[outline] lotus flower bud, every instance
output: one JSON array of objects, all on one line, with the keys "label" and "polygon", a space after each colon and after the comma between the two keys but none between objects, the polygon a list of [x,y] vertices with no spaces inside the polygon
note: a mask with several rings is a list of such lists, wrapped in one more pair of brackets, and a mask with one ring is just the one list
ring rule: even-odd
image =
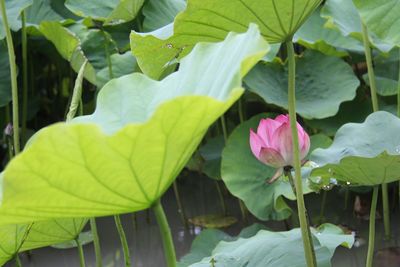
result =
[{"label": "lotus flower bud", "polygon": [[[288,115],[280,115],[273,119],[268,118],[261,120],[256,133],[251,129],[250,132],[250,145],[252,152],[258,160],[265,164],[275,168],[280,168],[288,166],[293,166],[293,151],[291,129]],[[301,160],[303,160],[307,155],[310,148],[310,140],[308,135],[301,126],[301,125],[297,123],[299,142],[299,147]]]}]

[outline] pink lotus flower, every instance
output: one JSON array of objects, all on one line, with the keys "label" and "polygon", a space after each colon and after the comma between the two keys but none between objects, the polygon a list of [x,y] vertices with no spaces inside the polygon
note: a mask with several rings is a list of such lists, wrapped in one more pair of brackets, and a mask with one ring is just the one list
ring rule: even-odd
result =
[{"label": "pink lotus flower", "polygon": [[[252,152],[258,160],[265,164],[275,168],[280,168],[274,178],[277,175],[281,176],[284,167],[289,166],[293,166],[293,150],[289,117],[288,115],[280,115],[273,119],[262,119],[260,122],[256,133],[250,128],[250,145]],[[301,126],[301,125],[297,123],[299,142],[300,156],[302,161],[306,156],[310,148],[310,140],[308,135]]]}]

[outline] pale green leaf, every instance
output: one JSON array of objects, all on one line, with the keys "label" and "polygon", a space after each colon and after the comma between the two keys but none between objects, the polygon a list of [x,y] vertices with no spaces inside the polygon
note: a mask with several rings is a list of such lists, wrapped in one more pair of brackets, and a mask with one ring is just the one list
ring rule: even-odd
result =
[{"label": "pale green leaf", "polygon": [[206,257],[211,256],[213,249],[217,246],[220,241],[233,241],[239,238],[248,238],[254,236],[258,231],[266,229],[265,225],[258,224],[254,224],[250,226],[243,229],[237,237],[233,237],[220,230],[212,229],[208,229],[204,230],[196,237],[191,246],[190,252],[188,254],[181,258],[178,264],[178,267],[186,267],[201,260]]},{"label": "pale green leaf", "polygon": [[319,51],[327,55],[337,56],[341,57],[349,55],[349,51],[353,52],[362,53],[364,52],[364,48],[362,42],[355,39],[350,36],[343,36],[339,31],[332,29],[324,27],[325,21],[320,15],[320,9],[317,9],[296,33],[294,37],[294,41],[308,48],[314,49]]},{"label": "pale green leaf", "polygon": [[[12,0],[5,0],[7,19],[8,19],[8,23],[10,27],[13,31],[18,31],[21,27],[21,22],[19,19],[22,11],[26,8],[32,4],[32,0],[18,0],[20,1]],[[5,38],[5,36],[4,25],[2,16],[0,16],[0,40]]]},{"label": "pale green leaf", "polygon": [[148,0],[144,6],[142,11],[144,16],[143,24],[143,28],[144,32],[148,32],[156,30],[170,24],[178,13],[185,9],[186,5],[186,0]]},{"label": "pale green leaf", "polygon": [[72,124],[60,123],[46,128],[37,134],[29,147],[9,163],[4,174],[4,197],[0,210],[3,215],[1,223],[12,223],[59,218],[91,217],[130,212],[148,208],[164,193],[185,165],[205,134],[209,126],[231,106],[242,93],[241,79],[268,51],[268,44],[264,41],[254,24],[245,34],[230,34],[225,41],[217,44],[199,44],[182,62],[179,70],[160,82],[154,81],[139,73],[128,75],[111,81],[99,92],[97,108],[94,114],[76,119]]},{"label": "pale green leaf", "polygon": [[[306,266],[302,239],[300,229],[297,228],[290,231],[284,232],[275,232],[264,230],[260,230],[255,236],[248,238],[240,238],[235,241],[221,241],[212,252],[211,256],[204,259],[200,262],[188,266],[192,267],[210,267],[210,261],[213,259],[215,267],[232,267],[241,266],[264,267],[302,267]],[[312,233],[314,241],[314,245],[318,266],[323,267],[327,267],[331,266],[330,261],[336,248],[342,244],[347,247],[351,247],[354,242],[354,237],[351,235],[347,235],[342,232],[339,227],[332,225],[324,225],[318,229],[312,229]]]},{"label": "pale green leaf", "polygon": [[[362,41],[362,29],[361,18],[359,13],[354,4],[352,0],[327,0],[323,8],[321,14],[327,21],[326,26],[331,28],[335,28],[339,30],[344,36],[351,36],[361,41]],[[386,43],[375,35],[373,32],[369,32],[369,37],[371,42],[375,47],[384,52],[388,52],[392,49],[393,45]]]},{"label": "pale green leaf", "polygon": [[255,23],[259,25],[262,35],[266,38],[268,42],[275,43],[283,42],[292,36],[321,2],[320,0],[260,0],[189,0],[187,8],[176,17],[172,28],[168,30],[168,34],[163,34],[163,37],[158,37],[159,31],[151,33],[144,34],[132,32],[131,37],[131,48],[143,72],[154,79],[161,77],[165,69],[173,61],[186,55],[196,43],[205,41],[208,42],[215,42],[223,40],[228,33],[232,31],[237,32],[245,32],[250,23]]},{"label": "pale green leaf", "polygon": [[399,15],[400,11],[400,0],[353,0],[353,1],[359,12],[363,21],[367,24],[368,30],[372,32],[385,42],[393,45],[400,46],[400,35],[399,31],[400,27],[400,19]]},{"label": "pale green leaf", "polygon": [[[297,59],[296,90],[296,98],[297,112],[303,117],[308,119],[315,118],[319,119],[329,117],[334,115],[338,112],[340,104],[345,101],[351,100],[355,97],[359,82],[351,67],[339,58],[327,56],[314,51],[306,51],[305,55]],[[288,105],[287,80],[287,65],[283,65],[279,62],[273,63],[260,63],[246,76],[245,81],[251,91],[256,93],[262,97],[267,103],[274,104],[287,109]]]},{"label": "pale green leaf", "polygon": [[311,159],[320,166],[312,171],[312,176],[319,176],[323,178],[327,178],[334,177],[342,181],[348,182],[359,185],[376,185],[396,181],[400,179],[400,136],[398,133],[400,130],[400,119],[393,115],[384,111],[372,113],[363,123],[350,123],[343,125],[337,132],[333,143],[328,149],[317,149],[312,154]]},{"label": "pale green leaf", "polygon": [[110,0],[106,1],[100,0],[67,0],[65,4],[67,8],[71,10],[75,15],[82,17],[87,17],[104,22],[106,24],[118,24],[130,21],[135,18],[140,9],[144,2],[144,0]]}]

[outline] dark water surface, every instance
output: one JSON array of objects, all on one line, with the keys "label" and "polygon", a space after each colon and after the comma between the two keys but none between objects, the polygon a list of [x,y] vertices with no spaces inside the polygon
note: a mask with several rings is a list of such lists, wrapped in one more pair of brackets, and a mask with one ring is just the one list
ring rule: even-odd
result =
[{"label": "dark water surface", "polygon": [[[137,215],[136,227],[131,213],[122,217],[123,224],[129,243],[134,267],[165,267],[161,239],[158,227],[152,212],[141,211]],[[368,221],[359,219],[354,216],[352,210],[355,194],[351,194],[348,210],[344,212],[344,195],[336,190],[328,191],[325,219],[330,223],[347,225],[359,233],[361,246],[349,250],[345,248],[337,248],[331,264],[336,267],[352,267],[365,266],[365,258],[367,250],[368,234]],[[195,175],[179,180],[179,187],[186,212],[189,217],[207,214],[221,213],[221,207],[214,181],[207,178]],[[163,198],[163,203],[172,231],[178,259],[188,252],[192,242],[196,235],[200,233],[201,227],[191,227],[187,231],[181,222],[173,191],[169,190]],[[79,267],[79,261],[76,248],[62,250],[49,247],[33,251],[29,260],[26,254],[21,255],[23,267]],[[112,217],[97,218],[104,264],[105,267],[114,267],[124,266],[122,252],[119,237]],[[399,246],[399,214],[397,205],[392,215],[392,234],[393,238],[389,241],[384,241],[383,234],[383,220],[376,220],[376,250],[384,248]],[[240,210],[237,200],[231,196],[226,194],[225,198],[229,214],[238,218],[239,222],[224,230],[230,234],[235,235],[244,227],[258,221],[252,217],[249,224],[245,224],[241,220]],[[316,194],[307,196],[306,202],[311,218],[316,221],[320,211],[321,196]],[[398,259],[400,252],[392,249],[389,253],[383,251],[384,257],[391,262],[376,262],[374,266],[379,267],[385,267],[400,266]],[[93,244],[87,244],[84,248],[87,267],[95,267],[95,262]],[[286,231],[284,222],[266,222],[268,227],[277,231]],[[8,263],[7,267],[13,265]],[[364,198],[369,199],[368,195]]]}]

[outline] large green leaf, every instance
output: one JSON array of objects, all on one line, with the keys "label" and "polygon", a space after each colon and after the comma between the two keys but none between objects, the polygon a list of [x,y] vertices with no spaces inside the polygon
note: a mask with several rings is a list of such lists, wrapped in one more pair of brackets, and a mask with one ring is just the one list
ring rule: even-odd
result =
[{"label": "large green leaf", "polygon": [[[387,55],[379,55],[374,58],[374,65],[375,77],[377,88],[377,93],[384,96],[396,95],[398,91],[398,83],[400,78],[399,75],[399,66],[400,62],[399,51],[398,49],[394,49]],[[369,85],[369,81],[368,74],[365,74],[363,77]]]},{"label": "large green leaf", "polygon": [[[133,56],[130,51],[129,51],[122,54],[116,53],[110,56],[112,67],[112,71],[113,77],[119,77],[138,71],[138,67],[136,61],[136,60]],[[96,82],[99,87],[101,87],[107,82],[112,79],[110,77],[110,72],[108,66],[104,66],[104,68],[100,69],[97,73],[97,77]]]},{"label": "large green leaf", "polygon": [[143,21],[143,28],[144,32],[148,32],[156,30],[170,24],[178,13],[185,9],[186,5],[186,0],[148,0],[144,6],[142,12],[145,17]]},{"label": "large green leaf", "polygon": [[221,135],[210,139],[208,139],[206,144],[199,149],[200,155],[204,159],[204,163],[202,167],[202,170],[208,177],[219,180],[221,179],[221,156],[225,143],[224,137]]},{"label": "large green leaf", "polygon": [[25,12],[27,25],[29,31],[33,32],[32,28],[38,28],[41,23],[45,21],[54,21],[66,23],[79,19],[79,18],[73,15],[64,5],[65,0],[33,0],[33,3],[27,8]]},{"label": "large green leaf", "polygon": [[[351,36],[361,41],[362,41],[362,29],[361,18],[359,13],[354,4],[352,0],[327,0],[322,10],[322,16],[328,20],[326,24],[327,27],[336,28],[345,36]],[[375,35],[373,32],[369,32],[369,35],[371,43],[380,50],[384,52],[388,52],[392,49],[393,45],[386,43]]]},{"label": "large green leaf", "polygon": [[[352,68],[339,58],[327,56],[314,51],[307,51],[304,56],[297,59],[296,91],[297,111],[303,118],[324,118],[332,116],[338,112],[340,103],[350,100],[355,97],[359,81],[353,72]],[[274,104],[283,107],[287,109],[288,105],[287,82],[287,65],[283,65],[278,61],[274,63],[260,63],[246,76],[245,81],[250,90],[258,94],[268,103]]]},{"label": "large green leaf", "polygon": [[398,134],[400,130],[400,119],[393,115],[384,111],[372,113],[363,123],[352,123],[346,124],[339,129],[335,137],[333,144],[327,149],[318,149],[313,152],[311,159],[320,166],[312,171],[312,176],[319,176],[326,178],[334,177],[340,180],[360,185],[377,185],[399,180],[400,178],[400,135]]},{"label": "large green leaf", "polygon": [[339,31],[332,29],[324,27],[325,21],[320,15],[320,9],[317,9],[296,33],[294,37],[294,41],[308,48],[314,49],[319,51],[327,55],[340,56],[340,57],[349,55],[348,51],[354,52],[363,53],[364,49],[363,44],[359,41],[349,36],[343,36]]},{"label": "large green leaf", "polygon": [[[41,23],[39,28],[41,32],[47,39],[53,43],[57,50],[63,58],[70,62],[72,68],[77,72],[78,72],[83,62],[87,59],[81,48],[80,40],[73,32],[62,26],[61,22],[53,21],[46,21]],[[96,76],[94,68],[91,64],[87,64],[85,71],[85,78],[92,83],[96,85]]]},{"label": "large green leaf", "polygon": [[185,165],[196,148],[210,125],[234,103],[242,93],[241,79],[268,51],[268,45],[261,36],[256,26],[252,25],[246,34],[230,34],[225,41],[217,44],[200,44],[182,61],[179,71],[172,74],[160,82],[152,80],[144,75],[137,73],[112,80],[100,91],[96,110],[93,115],[77,118],[73,124],[60,123],[46,128],[38,133],[28,148],[9,163],[5,171],[4,186],[4,198],[1,207],[2,218],[0,223],[23,222],[53,218],[63,218],[90,217],[130,212],[150,207],[167,189]]},{"label": "large green leaf", "polygon": [[131,45],[132,51],[138,60],[138,63],[144,73],[153,78],[158,79],[162,74],[170,62],[187,54],[196,43],[203,41],[214,42],[223,40],[229,31],[240,32],[245,31],[250,23],[257,23],[263,35],[269,42],[274,43],[282,42],[291,37],[295,32],[320,3],[320,0],[239,0],[189,0],[186,10],[176,17],[174,23],[167,26],[160,35],[160,30],[150,33],[144,34],[132,32],[131,37]]},{"label": "large green leaf", "polygon": [[359,12],[363,21],[367,24],[368,30],[374,33],[381,39],[387,43],[394,45],[400,46],[400,35],[399,31],[400,27],[400,19],[399,15],[400,11],[400,0],[353,0],[353,1]]},{"label": "large green leaf", "polygon": [[[291,209],[285,202],[283,197],[293,200],[296,199],[292,191],[292,187],[288,181],[282,178],[272,183],[267,182],[274,174],[276,170],[259,162],[252,153],[250,149],[249,138],[249,134],[250,128],[256,129],[261,118],[267,117],[267,114],[260,114],[238,126],[231,134],[223,151],[221,170],[222,178],[230,192],[237,197],[243,200],[249,211],[261,220],[281,220],[289,217],[291,213]],[[311,192],[307,185],[306,179],[304,179],[304,189],[305,193]]]},{"label": "large green leaf", "polygon": [[[241,238],[235,241],[221,241],[213,251],[211,256],[204,259],[198,263],[190,265],[192,267],[209,267],[212,260],[215,267],[237,267],[241,266],[264,267],[302,267],[306,266],[302,239],[300,229],[297,228],[290,231],[284,232],[275,232],[264,230],[259,231],[255,236],[248,238]],[[346,235],[338,226],[329,225],[323,225],[317,229],[312,229],[312,233],[314,240],[314,244],[317,262],[319,267],[326,267],[331,266],[330,260],[333,255],[336,248],[341,245],[349,248],[354,244],[354,239],[353,235]]]},{"label": "large green leaf", "polygon": [[0,107],[2,107],[8,104],[11,100],[11,81],[10,70],[9,61],[8,50],[5,42],[1,41],[0,42],[0,82],[1,80],[0,87]]},{"label": "large green leaf", "polygon": [[5,225],[0,227],[0,267],[8,261],[14,258],[16,253],[18,252],[26,235],[27,231],[27,225]]},{"label": "large green leaf", "polygon": [[[20,1],[12,0],[5,0],[6,10],[6,12],[8,20],[9,25],[12,30],[17,31],[21,28],[21,22],[19,19],[21,12],[27,7],[32,4],[32,0],[18,0]],[[5,34],[3,20],[1,15],[0,17],[0,40],[5,38]]]},{"label": "large green leaf", "polygon": [[181,258],[178,264],[178,267],[186,267],[201,260],[206,257],[211,256],[213,249],[217,246],[219,242],[224,241],[234,241],[240,238],[248,238],[254,236],[257,232],[267,228],[263,225],[259,224],[254,224],[250,226],[243,229],[237,237],[233,237],[220,230],[212,229],[208,229],[204,230],[196,237],[191,246],[191,250],[188,254]]},{"label": "large green leaf", "polygon": [[118,24],[126,22],[134,19],[141,8],[145,0],[110,0],[106,1],[100,0],[67,0],[65,4],[72,12],[79,16],[84,17],[89,17],[96,20],[102,21],[106,24]]},{"label": "large green leaf", "polygon": [[28,234],[26,238],[21,247],[20,251],[24,251],[56,244],[62,243],[76,239],[82,231],[88,220],[84,218],[78,219],[57,219],[49,221],[39,222],[34,223],[30,229]]}]

